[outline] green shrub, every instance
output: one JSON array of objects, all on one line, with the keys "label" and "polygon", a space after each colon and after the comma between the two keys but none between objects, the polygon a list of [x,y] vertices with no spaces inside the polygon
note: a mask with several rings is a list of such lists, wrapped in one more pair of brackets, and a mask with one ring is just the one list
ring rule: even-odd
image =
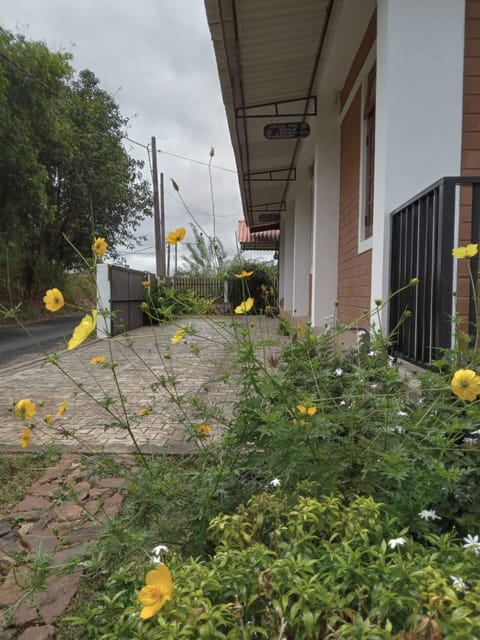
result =
[{"label": "green shrub", "polygon": [[109,577],[97,601],[87,606],[85,613],[73,620],[80,626],[78,638],[134,638],[166,640],[208,638],[230,639],[279,638],[302,640],[425,638],[475,638],[480,632],[480,583],[478,576],[480,558],[473,550],[465,549],[452,534],[440,536],[428,533],[417,541],[369,497],[357,497],[348,501],[339,495],[314,499],[303,488],[298,495],[285,495],[278,489],[272,494],[263,493],[251,499],[248,506],[231,515],[220,515],[210,523],[210,533],[217,545],[208,560],[170,558],[169,564],[174,582],[173,597],[155,617],[148,621],[138,619],[139,605],[135,598],[144,576],[132,575],[131,567],[117,571]]}]

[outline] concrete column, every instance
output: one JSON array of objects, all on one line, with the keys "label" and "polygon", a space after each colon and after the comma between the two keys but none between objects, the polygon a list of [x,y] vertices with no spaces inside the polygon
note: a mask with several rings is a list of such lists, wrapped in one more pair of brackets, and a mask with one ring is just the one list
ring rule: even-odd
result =
[{"label": "concrete column", "polygon": [[317,105],[318,111],[315,127],[315,155],[314,178],[313,219],[312,239],[313,245],[312,276],[312,299],[311,318],[313,328],[322,329],[333,322],[330,318],[334,313],[337,296],[338,274],[338,244],[340,181],[340,126],[338,120],[338,108],[332,95],[318,97]]},{"label": "concrete column", "polygon": [[287,204],[287,210],[285,214],[281,214],[284,219],[284,225],[283,229],[284,240],[282,248],[283,250],[283,292],[284,304],[283,309],[285,314],[290,318],[293,314],[293,298],[294,244],[294,234],[295,232],[293,208]]},{"label": "concrete column", "polygon": [[[97,307],[98,311],[103,310],[111,311],[111,283],[109,271],[110,264],[100,263],[97,266]],[[105,316],[99,313],[97,317],[97,338],[105,338],[111,336],[111,315]]]},{"label": "concrete column", "polygon": [[311,224],[312,216],[312,201],[310,180],[306,171],[297,171],[297,179],[295,184],[296,192],[293,223],[294,229],[293,274],[293,316],[303,321],[310,321],[310,305],[309,301],[311,252],[312,246]]}]

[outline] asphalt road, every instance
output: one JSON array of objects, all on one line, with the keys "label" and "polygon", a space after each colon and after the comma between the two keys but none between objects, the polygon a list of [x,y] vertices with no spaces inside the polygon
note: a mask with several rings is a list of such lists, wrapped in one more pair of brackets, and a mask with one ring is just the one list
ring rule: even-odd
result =
[{"label": "asphalt road", "polygon": [[23,327],[15,325],[0,327],[0,366],[12,362],[21,356],[32,355],[30,356],[41,355],[42,348],[48,351],[65,348],[66,342],[70,337],[73,329],[83,317],[81,313],[66,317],[59,317],[27,324]]}]

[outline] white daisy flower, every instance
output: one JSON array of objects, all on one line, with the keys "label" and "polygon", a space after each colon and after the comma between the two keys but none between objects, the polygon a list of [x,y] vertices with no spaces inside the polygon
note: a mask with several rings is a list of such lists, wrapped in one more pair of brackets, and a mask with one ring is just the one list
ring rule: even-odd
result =
[{"label": "white daisy flower", "polygon": [[152,559],[154,563],[161,563],[162,561],[162,556],[161,558],[162,553],[164,553],[168,552],[168,548],[165,544],[160,544],[153,548],[152,552],[153,556]]},{"label": "white daisy flower", "polygon": [[476,554],[480,552],[480,542],[479,537],[478,535],[472,536],[469,533],[467,536],[463,538],[464,542],[464,546],[463,544],[464,549],[472,549]]},{"label": "white daisy flower", "polygon": [[407,542],[405,538],[403,537],[398,537],[400,538],[391,539],[388,541],[388,545],[391,549],[395,549],[398,546],[403,546]]},{"label": "white daisy flower", "polygon": [[435,510],[424,509],[418,514],[420,518],[421,518],[427,521],[432,520],[441,519],[441,517],[436,514]]},{"label": "white daisy flower", "polygon": [[343,370],[339,367],[338,368],[337,367],[333,373],[333,374],[335,377],[339,377],[343,374]]},{"label": "white daisy flower", "polygon": [[458,591],[463,592],[467,590],[467,585],[463,579],[455,576],[451,574],[450,578],[452,581],[452,587]]},{"label": "white daisy flower", "polygon": [[270,487],[275,488],[280,487],[281,485],[281,480],[277,478],[274,478],[269,484]]}]

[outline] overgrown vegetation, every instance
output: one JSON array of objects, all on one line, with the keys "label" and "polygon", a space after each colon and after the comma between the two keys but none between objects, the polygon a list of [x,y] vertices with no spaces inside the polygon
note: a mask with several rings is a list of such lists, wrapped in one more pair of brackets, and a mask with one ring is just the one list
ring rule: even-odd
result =
[{"label": "overgrown vegetation", "polygon": [[[459,640],[480,637],[480,533],[478,529],[480,504],[479,435],[480,359],[477,351],[466,347],[464,340],[438,360],[437,369],[406,378],[388,355],[389,336],[383,335],[379,326],[381,302],[377,306],[376,331],[349,353],[338,350],[335,332],[319,336],[308,328],[284,326],[285,338],[254,334],[245,299],[253,300],[248,309],[257,309],[249,287],[253,274],[244,269],[238,276],[244,296],[232,321],[210,320],[217,343],[221,339],[231,360],[218,375],[236,387],[238,401],[232,411],[205,401],[201,395],[181,395],[174,372],[164,363],[174,361],[177,345],[185,341],[198,359],[207,358],[212,340],[190,323],[179,326],[167,351],[156,345],[165,368],[151,388],[168,396],[178,412],[175,418],[198,445],[198,453],[178,459],[146,456],[135,441],[133,426],[156,410],[156,399],[134,416],[126,410],[116,419],[131,436],[138,452],[139,469],[133,474],[125,470],[129,497],[119,518],[109,521],[92,555],[81,563],[85,573],[84,592],[61,625],[58,638],[88,640],[207,638],[231,639],[326,640],[358,638],[368,640]],[[19,418],[32,420],[35,406],[25,398],[15,405]],[[47,302],[53,308],[59,306],[58,292]],[[84,334],[78,331],[75,346],[87,336],[91,321]],[[114,397],[105,409],[114,415]],[[102,361],[115,374],[115,365]],[[418,285],[415,278],[406,287]]]}]

